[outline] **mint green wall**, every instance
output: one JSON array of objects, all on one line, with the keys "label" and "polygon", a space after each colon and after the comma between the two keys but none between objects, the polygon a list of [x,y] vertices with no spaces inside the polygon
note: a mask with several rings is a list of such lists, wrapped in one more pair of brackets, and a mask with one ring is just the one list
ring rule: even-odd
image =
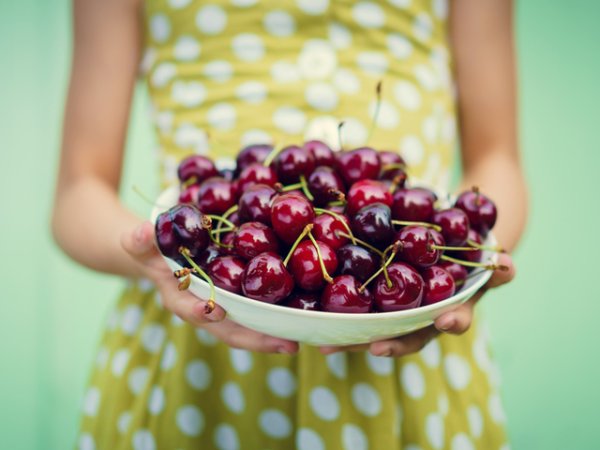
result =
[{"label": "mint green wall", "polygon": [[[596,258],[600,250],[595,225],[600,219],[596,195],[600,190],[600,25],[600,3],[594,0],[556,1],[530,0],[519,2],[518,27],[522,89],[522,138],[525,163],[531,187],[532,213],[529,228],[517,258],[520,273],[514,284],[488,297],[484,306],[501,372],[510,432],[515,449],[584,449],[599,448],[600,372],[597,318],[600,314]],[[44,0],[0,1],[0,146],[2,209],[0,213],[2,262],[0,330],[0,448],[12,449],[62,449],[71,447],[75,439],[78,406],[102,323],[119,288],[120,281],[83,270],[64,257],[51,242],[47,226],[57,161],[62,104],[67,78],[70,32],[69,2]],[[145,121],[145,100],[141,90],[135,104],[123,192],[127,203],[144,215],[148,207],[131,192],[130,187],[134,183],[153,196],[156,180],[147,176],[154,168],[152,137]]]}]

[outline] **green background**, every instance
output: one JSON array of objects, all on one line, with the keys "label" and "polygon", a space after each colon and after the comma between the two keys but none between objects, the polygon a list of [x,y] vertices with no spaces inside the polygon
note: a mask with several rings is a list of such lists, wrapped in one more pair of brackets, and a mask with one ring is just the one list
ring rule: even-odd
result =
[{"label": "green background", "polygon": [[[520,273],[514,284],[487,296],[484,307],[504,385],[503,394],[514,449],[575,449],[600,448],[600,361],[598,323],[600,300],[596,257],[600,249],[596,226],[600,218],[597,195],[600,191],[600,2],[595,0],[557,1],[529,0],[518,3],[517,24],[521,86],[522,149],[531,192],[531,215],[528,229],[516,258]],[[0,447],[8,449],[62,449],[72,447],[76,436],[79,405],[103,321],[121,285],[119,280],[87,271],[68,260],[52,243],[48,225],[58,154],[62,107],[69,65],[70,43],[70,4],[64,1],[0,1],[0,87],[1,235],[2,268],[0,329]],[[135,100],[123,191],[126,203],[143,215],[149,208],[131,192],[132,183],[154,196],[157,183],[146,175],[154,170],[152,135],[145,119],[146,99],[141,88]]]}]

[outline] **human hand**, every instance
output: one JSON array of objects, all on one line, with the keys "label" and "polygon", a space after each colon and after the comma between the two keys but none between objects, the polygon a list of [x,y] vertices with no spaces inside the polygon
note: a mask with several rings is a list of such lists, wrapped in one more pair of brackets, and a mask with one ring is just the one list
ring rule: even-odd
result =
[{"label": "human hand", "polygon": [[326,346],[320,348],[322,353],[329,354],[344,351],[368,351],[376,356],[382,356],[399,357],[420,351],[426,344],[441,333],[446,333],[458,335],[462,334],[468,330],[473,320],[473,313],[475,305],[488,289],[497,287],[511,281],[515,275],[515,269],[511,257],[507,254],[499,254],[499,265],[507,266],[509,270],[496,270],[486,285],[467,301],[455,309],[443,314],[435,320],[434,324],[430,326],[409,334],[396,338],[378,341],[372,343],[347,346]]},{"label": "human hand", "polygon": [[197,327],[202,327],[229,346],[254,351],[274,353],[295,353],[298,349],[298,343],[262,334],[239,325],[232,321],[225,319],[226,313],[224,309],[217,305],[212,311],[207,306],[207,302],[198,298],[186,291],[179,291],[172,272],[161,255],[155,243],[154,226],[147,221],[137,226],[134,230],[124,233],[121,238],[121,244],[124,249],[133,259],[143,276],[151,280],[158,289],[164,307],[175,314],[183,320]]}]

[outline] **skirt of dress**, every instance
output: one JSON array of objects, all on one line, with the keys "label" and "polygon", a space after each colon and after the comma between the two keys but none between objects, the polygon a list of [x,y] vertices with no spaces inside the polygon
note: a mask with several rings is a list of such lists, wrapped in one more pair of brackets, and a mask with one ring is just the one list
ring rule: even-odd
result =
[{"label": "skirt of dress", "polygon": [[344,450],[507,449],[503,410],[498,392],[497,372],[490,358],[485,337],[476,327],[460,337],[446,335],[433,340],[420,353],[397,359],[375,357],[366,352],[344,353],[324,356],[315,348],[304,345],[296,356],[254,353],[227,347],[203,330],[194,328],[164,309],[156,292],[149,283],[139,282],[127,287],[108,321],[83,405],[81,431],[77,443],[82,450],[121,449],[152,450],[156,449],[285,450]]}]

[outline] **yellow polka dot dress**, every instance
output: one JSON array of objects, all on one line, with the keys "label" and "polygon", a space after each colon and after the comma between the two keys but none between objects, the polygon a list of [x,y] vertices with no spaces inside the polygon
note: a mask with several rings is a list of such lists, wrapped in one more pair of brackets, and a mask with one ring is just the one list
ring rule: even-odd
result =
[{"label": "yellow polka dot dress", "polygon": [[[348,0],[215,0],[146,0],[144,13],[146,46],[142,67],[152,101],[152,116],[159,140],[162,179],[165,185],[175,182],[178,160],[192,153],[206,154],[225,165],[243,145],[262,142],[292,144],[316,137],[338,148],[337,125],[344,120],[343,147],[350,148],[368,143],[378,149],[399,151],[412,168],[412,178],[441,189],[447,187],[456,138],[455,103],[452,79],[452,61],[446,34],[447,0],[352,1]],[[315,348],[303,345],[298,355],[260,354],[226,347],[204,330],[194,328],[164,309],[154,287],[146,281],[129,283],[108,320],[82,410],[82,424],[77,446],[84,450],[96,449],[345,450],[507,449],[502,406],[497,390],[497,372],[488,352],[484,334],[475,329],[460,337],[444,336],[432,341],[420,353],[397,359],[375,357],[366,352],[323,355]],[[381,79],[383,99],[373,134],[368,137],[375,110],[375,86]]]}]

